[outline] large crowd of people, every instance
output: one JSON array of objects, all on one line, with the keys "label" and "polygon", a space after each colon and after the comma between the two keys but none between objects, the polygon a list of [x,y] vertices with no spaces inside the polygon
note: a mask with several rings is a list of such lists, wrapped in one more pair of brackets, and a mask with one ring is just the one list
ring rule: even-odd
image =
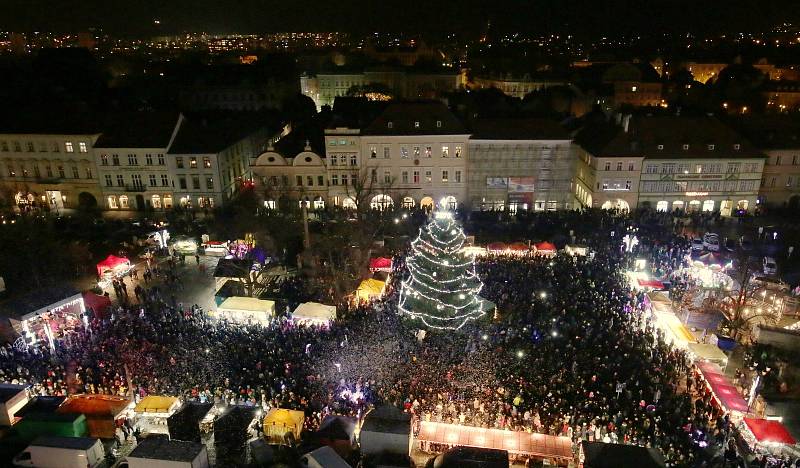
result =
[{"label": "large crowd of people", "polygon": [[[135,298],[122,292],[111,313],[96,314],[77,340],[50,351],[46,345],[22,349],[8,345],[0,348],[0,381],[31,384],[34,394],[106,393],[141,398],[149,394],[179,395],[186,399],[219,404],[304,409],[310,430],[327,414],[362,415],[374,404],[392,404],[413,414],[416,420],[442,421],[483,427],[540,432],[580,440],[628,443],[659,448],[670,466],[700,466],[712,457],[704,446],[718,447],[719,454],[728,451],[730,425],[702,394],[686,354],[667,345],[644,311],[645,297],[630,290],[622,273],[626,259],[617,242],[631,220],[617,213],[594,212],[545,213],[538,221],[591,248],[592,257],[490,257],[478,259],[477,270],[484,284],[481,296],[497,305],[497,313],[456,332],[419,333],[419,325],[397,314],[397,289],[404,272],[403,255],[395,256],[393,279],[383,299],[367,304],[340,303],[338,319],[329,327],[298,326],[283,317],[266,326],[235,323],[211,318],[198,307],[181,304],[156,284],[138,285]],[[687,243],[668,229],[659,242],[648,240],[639,247],[666,276],[677,266]],[[152,269],[173,284],[180,282],[178,265],[167,261]],[[299,280],[291,280],[282,291],[289,296],[304,290]]]}]

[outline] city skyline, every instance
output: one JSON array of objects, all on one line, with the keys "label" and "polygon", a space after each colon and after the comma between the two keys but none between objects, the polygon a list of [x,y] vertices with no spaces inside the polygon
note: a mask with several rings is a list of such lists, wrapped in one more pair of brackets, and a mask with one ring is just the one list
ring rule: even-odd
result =
[{"label": "city skyline", "polygon": [[377,31],[433,35],[451,33],[478,36],[490,24],[496,32],[549,33],[568,33],[583,37],[616,34],[703,32],[731,33],[763,30],[775,24],[800,22],[800,4],[786,0],[767,2],[748,1],[732,4],[720,0],[698,3],[686,0],[649,2],[640,6],[625,0],[594,2],[579,0],[567,4],[554,0],[543,0],[535,3],[523,1],[483,2],[472,0],[461,2],[427,2],[411,5],[395,1],[383,2],[379,5],[357,0],[333,3],[313,0],[305,7],[290,3],[255,0],[242,0],[233,5],[206,0],[162,2],[152,0],[103,2],[91,0],[81,2],[9,0],[0,5],[0,30],[74,32],[97,28],[114,35],[149,35],[172,34],[188,31],[206,31],[213,34],[254,33],[285,31],[340,31],[354,33]]}]

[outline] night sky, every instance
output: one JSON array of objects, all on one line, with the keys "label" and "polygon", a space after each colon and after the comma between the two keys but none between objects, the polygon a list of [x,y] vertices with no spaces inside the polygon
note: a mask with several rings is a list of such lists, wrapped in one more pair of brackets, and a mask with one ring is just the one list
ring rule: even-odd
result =
[{"label": "night sky", "polygon": [[[458,0],[439,1],[367,0],[110,0],[0,0],[0,30],[74,32],[98,25],[113,35],[133,35],[198,31],[217,33],[291,31],[341,31],[359,33],[375,31],[437,34],[446,32],[477,33],[490,18],[497,31],[550,32],[595,35],[617,32],[658,32],[758,30],[785,21],[800,23],[800,0],[609,0]],[[154,18],[162,22],[158,28],[153,23]]]}]

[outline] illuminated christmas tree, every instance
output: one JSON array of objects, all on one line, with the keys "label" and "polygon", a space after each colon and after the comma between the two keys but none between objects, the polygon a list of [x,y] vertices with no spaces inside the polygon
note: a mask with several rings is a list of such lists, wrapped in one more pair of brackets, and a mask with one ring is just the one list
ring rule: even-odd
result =
[{"label": "illuminated christmas tree", "polygon": [[449,211],[436,211],[432,221],[422,228],[418,237],[412,244],[412,251],[406,261],[410,276],[403,282],[400,293],[399,310],[413,319],[419,319],[426,326],[431,328],[456,330],[465,325],[468,321],[478,319],[484,314],[482,301],[478,295],[483,285],[475,272],[474,258],[461,252],[466,237],[461,227]]}]

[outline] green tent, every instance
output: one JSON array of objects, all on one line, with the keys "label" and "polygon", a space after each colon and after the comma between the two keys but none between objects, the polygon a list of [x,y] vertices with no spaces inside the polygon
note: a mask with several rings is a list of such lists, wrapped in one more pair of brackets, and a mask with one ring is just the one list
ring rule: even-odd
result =
[{"label": "green tent", "polygon": [[32,440],[40,436],[84,437],[88,434],[88,429],[86,417],[82,414],[37,413],[32,413],[26,415],[13,427],[23,439]]}]

